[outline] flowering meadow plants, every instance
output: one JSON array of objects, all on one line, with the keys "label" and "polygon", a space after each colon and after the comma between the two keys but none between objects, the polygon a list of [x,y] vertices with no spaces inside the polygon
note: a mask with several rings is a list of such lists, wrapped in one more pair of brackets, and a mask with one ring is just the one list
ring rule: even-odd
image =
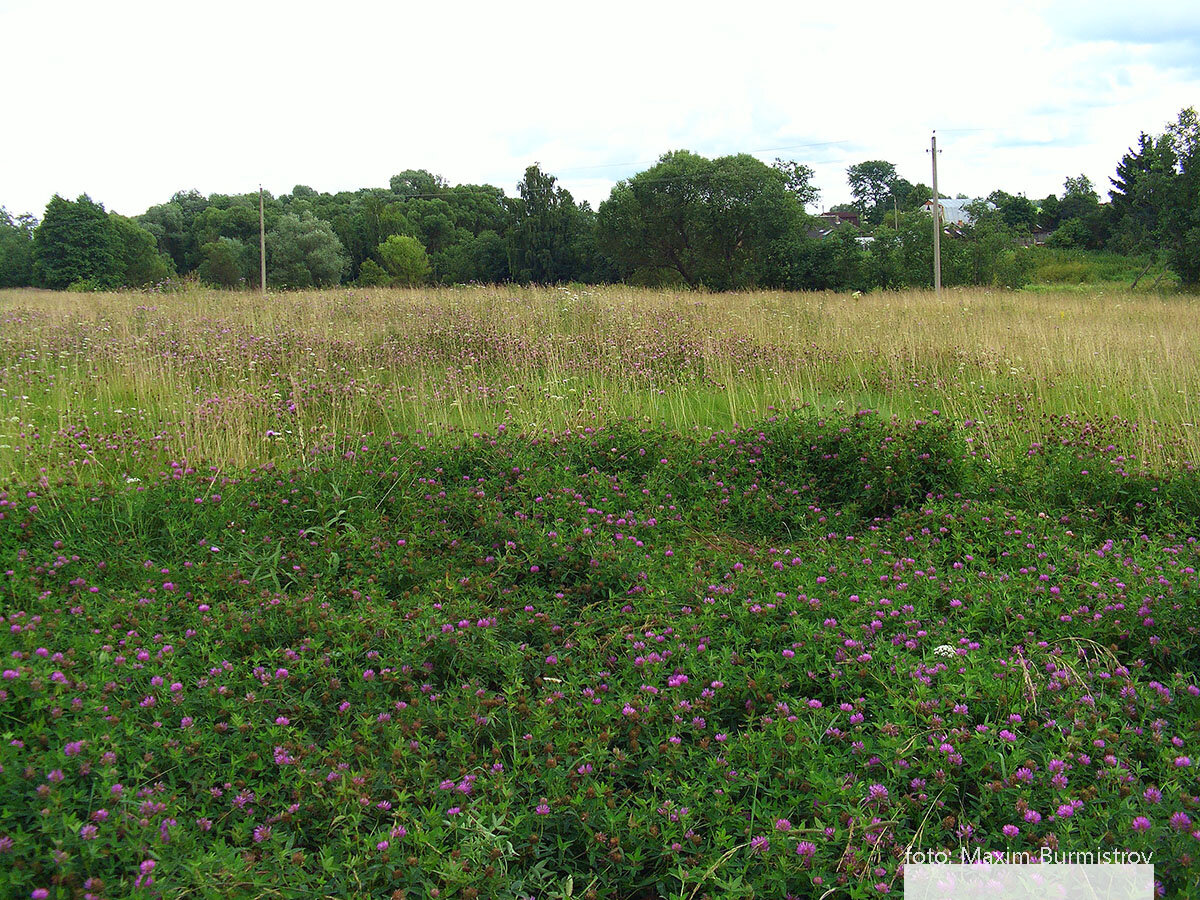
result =
[{"label": "flowering meadow plants", "polygon": [[0,871],[6,896],[719,897],[870,897],[900,891],[906,852],[1134,851],[1151,854],[1165,896],[1194,892],[1200,851],[1197,518],[1200,489],[1195,473],[1131,474],[1078,447],[1043,449],[1010,470],[970,455],[961,428],[940,418],[905,423],[868,414],[776,419],[703,437],[628,424],[566,433],[394,434],[289,470],[269,464],[233,471],[182,462],[108,485],[47,476],[0,496],[0,574],[3,592]]},{"label": "flowering meadow plants", "polygon": [[298,295],[257,299],[213,292],[87,297],[0,291],[0,736],[0,896],[72,898],[220,896],[541,898],[868,897],[899,892],[910,853],[1151,852],[1162,896],[1196,896],[1200,866],[1200,580],[1200,477],[1193,468],[1198,326],[1181,300],[1003,295],[722,295],[510,288]]}]

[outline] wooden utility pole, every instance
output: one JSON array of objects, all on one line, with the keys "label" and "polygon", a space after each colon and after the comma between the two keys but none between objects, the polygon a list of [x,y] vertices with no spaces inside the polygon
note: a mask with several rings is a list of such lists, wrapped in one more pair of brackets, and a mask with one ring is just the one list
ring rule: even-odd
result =
[{"label": "wooden utility pole", "polygon": [[936,132],[934,130],[931,141],[932,175],[933,209],[933,262],[935,293],[940,296],[941,284],[940,249],[941,221],[940,195],[938,190],[937,175],[937,159]]},{"label": "wooden utility pole", "polygon": [[263,193],[261,183],[260,186],[260,275],[261,295],[265,299],[267,291],[265,245],[264,208]]}]

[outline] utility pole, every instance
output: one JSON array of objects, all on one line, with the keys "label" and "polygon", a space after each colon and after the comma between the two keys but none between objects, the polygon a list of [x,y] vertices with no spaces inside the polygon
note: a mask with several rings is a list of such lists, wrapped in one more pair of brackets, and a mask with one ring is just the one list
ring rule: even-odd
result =
[{"label": "utility pole", "polygon": [[933,209],[933,233],[934,275],[935,293],[940,297],[941,287],[940,245],[941,225],[941,215],[940,198],[937,181],[937,160],[936,131],[934,131],[931,140],[932,174]]},{"label": "utility pole", "polygon": [[260,277],[261,295],[265,299],[267,291],[265,245],[264,210],[263,192],[261,184],[260,185],[260,265]]}]

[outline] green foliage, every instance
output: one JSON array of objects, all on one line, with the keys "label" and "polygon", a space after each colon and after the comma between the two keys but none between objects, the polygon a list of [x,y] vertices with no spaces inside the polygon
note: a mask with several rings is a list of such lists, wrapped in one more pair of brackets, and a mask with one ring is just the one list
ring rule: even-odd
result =
[{"label": "green foliage", "polygon": [[451,284],[482,283],[496,283],[507,281],[509,276],[507,248],[504,240],[496,231],[487,230],[445,249],[436,259],[436,270],[442,283]]},{"label": "green foliage", "polygon": [[1108,227],[1108,211],[1100,205],[1098,197],[1090,180],[1084,174],[1074,178],[1068,177],[1064,183],[1064,192],[1057,205],[1058,228],[1052,238],[1065,228],[1067,232],[1060,240],[1059,246],[1093,249],[1101,249],[1105,243]]},{"label": "green foliage", "polygon": [[154,236],[132,219],[112,213],[109,221],[116,234],[119,245],[122,286],[141,287],[163,281],[174,274],[174,267],[170,257],[159,252]]},{"label": "green foliage", "polygon": [[[873,273],[877,285],[891,289],[906,287],[930,289],[933,285],[933,224],[931,216],[923,212],[916,211],[899,215],[900,228],[896,230],[886,224],[876,229],[874,242],[871,247],[867,270]],[[946,284],[953,283],[945,278],[947,268],[953,269],[954,247],[945,239],[942,243],[943,279]]]},{"label": "green foliage", "polygon": [[719,290],[751,287],[769,279],[778,266],[781,242],[795,242],[806,220],[800,203],[791,191],[785,174],[748,155],[729,156],[711,160],[685,150],[665,154],[655,166],[615,186],[609,199],[600,205],[598,220],[599,247],[613,260],[622,276],[644,269],[672,269],[691,287],[703,286]]},{"label": "green foliage", "polygon": [[511,227],[506,237],[508,269],[513,279],[522,283],[555,284],[584,278],[585,259],[580,233],[595,229],[594,218],[587,206],[577,206],[570,192],[556,185],[556,179],[534,165],[527,168],[523,179],[517,185],[519,197],[509,202]]},{"label": "green foliage", "polygon": [[[191,239],[190,228],[195,215],[200,209],[191,209],[192,216],[188,217],[183,203],[174,201],[154,206],[137,218],[138,223],[154,237],[158,250],[172,259],[177,270],[186,270],[188,266]],[[203,203],[203,198],[196,194],[194,195]]]},{"label": "green foliage", "polygon": [[449,187],[444,178],[423,170],[406,170],[390,178],[390,188],[393,194],[402,200],[408,200],[416,198],[430,198],[438,196],[447,191]]},{"label": "green foliage", "polygon": [[465,184],[452,187],[445,193],[444,198],[452,210],[455,224],[476,236],[489,231],[496,234],[502,234],[508,227],[509,212],[502,189],[491,185],[477,185]]},{"label": "green foliage", "polygon": [[72,293],[93,293],[111,290],[113,289],[94,278],[82,278],[76,280],[66,287],[66,291]]},{"label": "green foliage", "polygon": [[1031,282],[1034,269],[1034,249],[1020,246],[1013,246],[1009,244],[1001,248],[994,258],[992,265],[991,284],[1012,290],[1023,288]]},{"label": "green foliage", "polygon": [[349,255],[351,263],[351,274],[357,273],[360,266],[373,254],[380,243],[393,234],[412,234],[414,229],[404,214],[402,204],[392,200],[390,193],[379,191],[366,191],[343,203],[334,203],[324,210],[331,223],[333,229]]},{"label": "green foliage", "polygon": [[320,287],[338,284],[349,263],[341,243],[328,223],[315,217],[311,212],[299,214],[288,213],[279,217],[274,227],[266,236],[268,255],[268,281],[273,285],[286,288]]},{"label": "green foliage", "polygon": [[[912,211],[919,209],[933,196],[932,190],[929,186],[922,183],[913,184],[901,177],[893,185],[893,194],[896,199],[899,212]],[[886,203],[882,218],[887,219]]]},{"label": "green foliage", "polygon": [[[1139,135],[1136,149],[1131,148],[1118,163],[1110,192],[1111,203],[1106,211],[1109,248],[1122,253],[1148,256],[1151,263],[1160,258],[1165,259],[1184,285],[1200,283],[1200,122],[1193,107],[1181,111],[1177,119],[1157,138],[1144,132]],[[1057,244],[1061,246],[1081,246],[1079,228],[1075,225],[1069,237]],[[1095,246],[1094,240],[1085,245]]]},{"label": "green foliage", "polygon": [[210,242],[201,247],[203,260],[197,270],[199,277],[207,283],[222,287],[234,287],[245,284],[247,280],[248,258],[247,248],[239,239],[221,236],[215,241]]},{"label": "green foliage", "polygon": [[1147,256],[1134,256],[1109,252],[1063,249],[1046,246],[1031,249],[1030,255],[1033,263],[1031,279],[1034,283],[1053,285],[1077,284],[1106,285],[1127,289],[1137,280],[1145,287],[1163,283],[1164,277],[1170,286],[1175,286],[1175,279],[1171,276],[1162,260],[1154,260]]},{"label": "green foliage", "polygon": [[360,286],[386,286],[392,284],[392,276],[372,259],[365,259],[360,267],[358,278],[354,282]]},{"label": "green foliage", "polygon": [[[517,281],[530,283],[603,282],[625,279],[639,284],[700,286],[720,290],[759,287],[858,289],[924,285],[918,233],[896,219],[919,208],[933,194],[927,185],[908,182],[886,160],[867,160],[846,169],[857,213],[877,244],[865,254],[845,241],[817,245],[806,233],[804,206],[820,199],[810,165],[778,158],[772,168],[746,155],[710,160],[681,150],[663,155],[655,165],[616,186],[597,214],[536,165],[528,168],[513,199],[493,185],[450,185],[443,177],[422,169],[401,171],[384,187],[329,194],[300,184],[282,198],[267,197],[265,218],[279,251],[271,269],[281,285],[318,286],[361,277],[361,268],[392,235],[410,236],[423,244],[430,266],[429,280],[441,284]],[[1118,165],[1109,204],[1102,204],[1087,176],[1066,178],[1062,196],[1051,195],[1038,202],[997,189],[988,196],[999,212],[993,226],[1017,237],[1035,229],[1058,230],[1051,247],[1113,251],[1168,261],[1183,284],[1200,282],[1200,166],[1197,162],[1200,124],[1189,108],[1157,138],[1143,134]],[[258,194],[204,196],[189,190],[149,209],[137,220],[180,274],[198,272],[211,283],[254,285],[258,274]],[[41,269],[27,229],[0,224],[0,281],[63,286],[84,278],[106,286],[155,280],[162,265],[127,228],[115,252],[112,235],[78,240],[70,254],[60,249],[72,243],[55,237]],[[1003,247],[997,231],[981,230],[956,247],[950,234],[944,264],[945,283],[1016,284],[1025,276],[1024,256],[1014,247]],[[327,223],[323,248],[299,249],[295,221],[279,224],[284,216]],[[223,238],[244,247],[239,280],[235,282],[227,246],[219,267],[212,256]],[[46,239],[64,211],[60,197]]]},{"label": "green foliage", "polygon": [[1046,231],[1052,231],[1060,222],[1060,205],[1057,195],[1051,194],[1038,203],[1037,222],[1037,227]]},{"label": "green foliage", "polygon": [[383,268],[391,277],[394,282],[401,285],[412,286],[424,283],[430,275],[431,267],[425,248],[417,239],[408,236],[392,235],[376,249]]},{"label": "green foliage", "polygon": [[[1029,283],[1033,265],[1032,258],[1027,249],[1018,245],[1012,229],[1006,224],[1001,210],[988,208],[983,202],[969,206],[974,222],[960,228],[944,230],[941,243],[942,283],[947,286],[978,285],[1017,289]],[[933,286],[933,224],[929,214],[920,211],[901,214],[899,231],[886,224],[876,229],[865,268],[873,285],[891,289],[906,288],[929,288]]]},{"label": "green foliage", "polygon": [[1200,716],[1194,607],[1200,486],[1195,471],[1150,478],[1122,470],[1119,458],[1076,446],[1031,444],[1011,466],[966,461],[962,430],[936,415],[904,424],[864,414],[771,420],[703,438],[628,425],[537,439],[506,434],[355,438],[356,453],[318,454],[293,472],[183,468],[137,483],[39,486],[0,517],[0,569],[9,575],[10,627],[0,632],[7,724],[0,780],[3,896],[25,897],[86,881],[109,896],[213,894],[212,884],[245,896],[642,897],[822,896],[873,897],[900,890],[904,852],[915,845],[953,855],[972,832],[1023,850],[1152,852],[1164,894],[1187,897],[1194,880],[1194,734]]},{"label": "green foliage", "polygon": [[899,178],[894,164],[881,160],[869,160],[850,166],[847,170],[847,177],[856,208],[866,224],[875,225],[882,221],[888,210],[893,206],[892,196]]},{"label": "green foliage", "polygon": [[34,272],[33,259],[33,235],[37,224],[33,217],[26,214],[14,219],[4,207],[0,206],[0,287],[17,287],[32,285]]},{"label": "green foliage", "polygon": [[1057,249],[1083,249],[1088,246],[1090,239],[1090,233],[1084,222],[1075,216],[1061,222],[1054,232],[1046,240],[1046,246]]},{"label": "green foliage", "polygon": [[813,183],[814,171],[811,167],[795,161],[783,160],[777,157],[772,166],[783,175],[786,186],[803,208],[817,205],[819,201],[820,191]]},{"label": "green foliage", "polygon": [[[232,196],[212,195],[209,204],[196,216],[191,225],[190,242],[197,250],[190,264],[191,268],[197,268],[204,258],[204,247],[225,237],[237,241],[246,249],[243,261],[243,273],[247,278],[247,283],[257,285],[260,272],[259,247],[260,249],[258,194]],[[271,231],[278,223],[280,212],[275,202],[271,201],[266,205],[265,224],[269,235]]]},{"label": "green foliage", "polygon": [[997,190],[988,195],[987,200],[996,206],[1000,218],[1006,227],[1015,232],[1026,233],[1031,232],[1037,223],[1038,208],[1033,202],[1023,195],[1013,195],[1001,190]]},{"label": "green foliage", "polygon": [[88,281],[103,289],[114,289],[121,286],[124,274],[122,240],[102,204],[95,203],[85,193],[73,202],[55,195],[48,204],[43,219],[33,233],[33,251],[34,281],[38,286],[63,290],[75,282]]}]

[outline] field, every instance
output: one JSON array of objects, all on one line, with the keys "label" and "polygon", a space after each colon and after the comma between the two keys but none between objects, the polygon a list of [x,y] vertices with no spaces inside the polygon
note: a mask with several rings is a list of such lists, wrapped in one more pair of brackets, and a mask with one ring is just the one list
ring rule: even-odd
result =
[{"label": "field", "polygon": [[1164,896],[1199,895],[1200,580],[1197,394],[1200,390],[1200,320],[1191,299],[1115,292],[825,295],[674,293],[579,287],[537,290],[505,287],[424,291],[347,291],[259,297],[217,291],[99,296],[0,291],[0,653],[0,894],[16,897],[140,896],[570,898],[872,897],[901,891],[906,853],[1124,852],[1151,854]]}]

